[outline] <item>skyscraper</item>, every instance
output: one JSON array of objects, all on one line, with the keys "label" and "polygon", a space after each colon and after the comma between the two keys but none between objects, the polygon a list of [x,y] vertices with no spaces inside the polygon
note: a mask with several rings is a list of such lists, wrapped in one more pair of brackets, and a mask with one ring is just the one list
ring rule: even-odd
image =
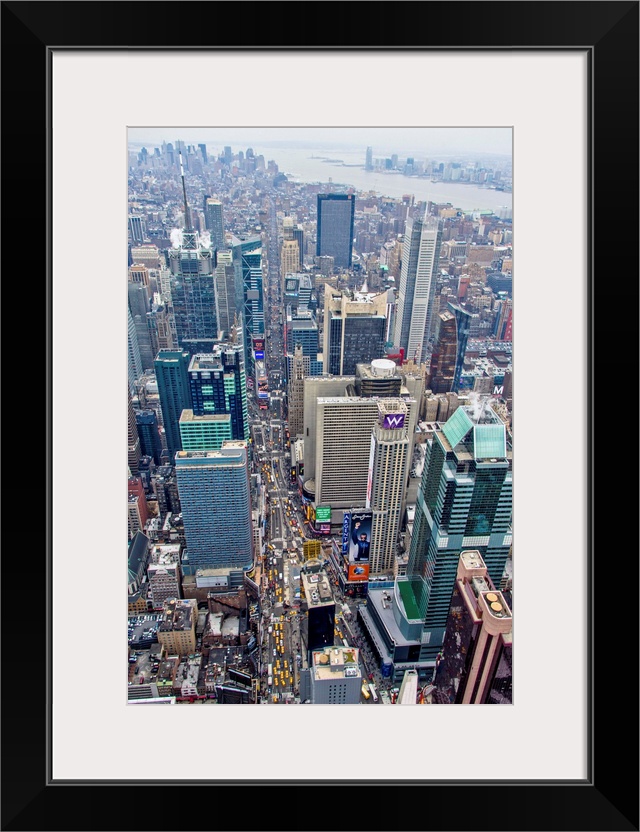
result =
[{"label": "skyscraper", "polygon": [[295,347],[288,387],[288,420],[291,437],[294,438],[299,434],[303,434],[304,414],[304,382],[305,374],[302,345],[298,344]]},{"label": "skyscraper", "polygon": [[128,219],[129,221],[129,231],[130,239],[133,244],[140,244],[144,243],[145,233],[144,217],[134,215],[130,215]]},{"label": "skyscraper", "polygon": [[205,212],[204,210],[206,228],[211,232],[211,244],[215,250],[225,248],[226,243],[225,238],[223,210],[223,206],[221,200],[209,197],[205,199]]},{"label": "skyscraper", "polygon": [[434,682],[436,689],[433,701],[438,704],[512,704],[512,615],[507,601],[491,580],[484,562],[478,551],[468,550],[461,553],[447,620],[442,652],[437,656]]},{"label": "skyscraper", "polygon": [[128,391],[128,468],[134,477],[138,472],[138,465],[141,454],[140,441],[136,423],[136,419],[130,391]]},{"label": "skyscraper", "polygon": [[128,321],[128,380],[130,392],[134,394],[136,387],[135,381],[139,378],[143,371],[142,361],[135,323],[132,315],[130,304],[127,305]]},{"label": "skyscraper", "polygon": [[[378,399],[344,395],[340,397],[321,397],[317,399],[316,410],[315,463],[314,469],[316,505],[330,504],[334,509],[346,509],[365,505],[370,494],[369,473],[371,465],[372,433],[373,426],[379,417]],[[406,423],[409,440],[408,454],[411,455],[418,409],[416,400],[409,396],[403,396],[402,400],[407,409]]]},{"label": "skyscraper", "polygon": [[282,244],[280,255],[280,262],[281,276],[283,283],[287,274],[293,274],[299,272],[300,262],[299,244],[297,240],[284,240]]},{"label": "skyscraper", "polygon": [[185,574],[193,575],[198,568],[238,567],[248,569],[253,564],[253,541],[250,486],[247,458],[246,442],[225,442],[220,450],[208,451],[180,451],[176,456],[176,473],[187,547],[183,565]]},{"label": "skyscraper", "polygon": [[214,353],[194,355],[189,364],[188,371],[192,405],[194,416],[201,416],[209,414],[229,414],[231,419],[231,438],[240,440],[249,438],[249,431],[246,378],[242,346],[221,345],[216,347]]},{"label": "skyscraper", "polygon": [[499,585],[512,542],[512,494],[511,449],[505,426],[486,403],[459,407],[447,422],[436,430],[427,448],[425,464],[418,494],[406,579],[399,579],[397,596],[403,601],[402,617],[409,623],[417,619],[423,620],[423,641],[420,659],[433,662],[441,646],[461,550],[472,547],[480,553],[495,585]]},{"label": "skyscraper", "polygon": [[334,266],[338,268],[350,268],[352,264],[352,249],[354,233],[355,199],[354,194],[318,194],[317,201],[317,243],[316,252],[317,256],[332,256],[334,260]]},{"label": "skyscraper", "polygon": [[437,218],[426,216],[408,218],[405,229],[394,341],[395,346],[405,350],[405,355],[418,363],[422,362],[430,351],[430,339],[432,335],[434,300],[442,231],[440,222]]},{"label": "skyscraper", "polygon": [[169,250],[169,260],[171,275],[171,294],[178,345],[181,347],[186,339],[214,339],[218,337],[218,330],[213,259],[213,250],[200,245],[198,232],[185,230],[182,235],[182,244]]},{"label": "skyscraper", "polygon": [[326,286],[324,296],[324,325],[323,358],[325,370],[333,375],[354,375],[356,363],[366,363],[384,357],[387,307],[387,293],[373,294],[363,290],[352,294],[346,292],[338,293]]},{"label": "skyscraper", "polygon": [[465,353],[468,339],[471,314],[455,304],[449,303],[448,309],[436,316],[435,341],[431,361],[431,378],[430,387],[435,394],[459,391]]},{"label": "skyscraper", "polygon": [[366,150],[365,170],[369,171],[373,171],[373,154],[372,147],[368,146]]},{"label": "skyscraper", "polygon": [[366,506],[372,510],[371,541],[369,560],[370,574],[392,574],[394,559],[396,554],[403,506],[408,476],[409,454],[412,444],[408,431],[408,406],[402,399],[386,399],[377,401],[378,417],[372,429]]},{"label": "skyscraper", "polygon": [[136,422],[138,433],[140,438],[141,450],[142,455],[152,457],[157,466],[161,464],[162,444],[159,432],[159,426],[157,417],[155,411],[151,410],[142,410],[135,413]]},{"label": "skyscraper", "polygon": [[154,366],[164,425],[169,460],[172,465],[177,451],[181,449],[179,422],[181,414],[184,409],[192,409],[192,403],[188,372],[190,356],[188,352],[184,351],[160,351],[154,362]]},{"label": "skyscraper", "polygon": [[236,311],[235,278],[235,270],[233,264],[233,256],[230,249],[221,249],[216,252],[216,265],[215,269],[216,293],[218,316],[218,326],[221,337],[228,337],[234,322]]},{"label": "skyscraper", "polygon": [[242,314],[245,355],[247,359],[247,373],[249,377],[254,377],[253,356],[253,337],[265,337],[265,327],[262,264],[262,246],[260,237],[243,240],[234,237],[232,247],[235,275],[236,299],[236,311],[238,315]]}]

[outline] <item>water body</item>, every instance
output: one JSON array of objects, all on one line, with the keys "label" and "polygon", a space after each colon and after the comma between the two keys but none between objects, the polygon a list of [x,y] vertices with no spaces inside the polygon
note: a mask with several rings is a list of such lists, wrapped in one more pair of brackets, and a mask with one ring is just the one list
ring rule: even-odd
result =
[{"label": "water body", "polygon": [[374,191],[384,196],[399,198],[406,194],[413,194],[416,201],[450,203],[455,207],[466,211],[481,210],[495,210],[503,206],[512,208],[512,193],[499,191],[470,184],[432,183],[429,178],[406,176],[399,172],[389,173],[364,170],[364,152],[349,150],[327,150],[291,149],[282,147],[264,152],[265,159],[273,159],[281,171],[294,181],[304,183],[330,183],[351,186],[360,191]]}]

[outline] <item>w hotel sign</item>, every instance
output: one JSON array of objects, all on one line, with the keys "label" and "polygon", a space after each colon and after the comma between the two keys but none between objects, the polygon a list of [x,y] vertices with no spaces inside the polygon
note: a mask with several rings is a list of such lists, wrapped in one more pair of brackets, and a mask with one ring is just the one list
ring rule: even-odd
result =
[{"label": "w hotel sign", "polygon": [[404,427],[405,417],[405,413],[380,413],[380,424],[383,429],[399,429]]}]

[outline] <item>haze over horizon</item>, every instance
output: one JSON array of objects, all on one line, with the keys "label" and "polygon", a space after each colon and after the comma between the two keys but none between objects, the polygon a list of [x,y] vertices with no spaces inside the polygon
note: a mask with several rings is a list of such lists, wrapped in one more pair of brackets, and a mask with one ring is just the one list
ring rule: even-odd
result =
[{"label": "haze over horizon", "polygon": [[291,146],[313,148],[365,150],[370,145],[377,155],[400,153],[422,157],[430,155],[493,156],[512,157],[512,131],[510,127],[451,127],[433,128],[399,127],[387,128],[373,127],[194,127],[168,126],[164,127],[129,127],[128,140],[131,146],[151,145],[157,146],[165,142],[181,140],[193,144],[204,143],[216,147],[231,144],[253,146],[255,150]]}]

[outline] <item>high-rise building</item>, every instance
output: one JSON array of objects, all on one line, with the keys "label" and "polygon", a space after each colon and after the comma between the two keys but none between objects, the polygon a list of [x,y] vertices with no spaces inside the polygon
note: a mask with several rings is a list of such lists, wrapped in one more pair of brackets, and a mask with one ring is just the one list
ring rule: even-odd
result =
[{"label": "high-rise building", "polygon": [[223,206],[221,200],[209,197],[205,199],[205,208],[204,212],[206,229],[210,231],[211,235],[211,243],[214,249],[222,249],[226,246],[225,237],[223,210]]},{"label": "high-rise building", "polygon": [[[367,500],[372,442],[372,429],[379,416],[378,399],[345,395],[338,397],[321,397],[317,399],[316,410],[315,460],[314,473],[315,495],[316,505],[330,504],[334,510],[366,505]],[[407,409],[407,434],[409,438],[408,456],[410,460],[413,447],[413,440],[418,414],[418,402],[408,395],[401,398]]]},{"label": "high-rise building", "polygon": [[311,704],[356,704],[360,702],[361,689],[363,681],[359,663],[359,649],[354,647],[345,647],[341,645],[334,647],[327,647],[311,652],[310,673]]},{"label": "high-rise building", "polygon": [[236,303],[236,311],[238,315],[242,315],[245,355],[247,359],[247,375],[252,378],[255,374],[253,364],[253,337],[265,337],[265,322],[263,288],[262,261],[262,248],[261,239],[257,237],[243,240],[234,237],[232,245],[233,259],[235,271]]},{"label": "high-rise building", "polygon": [[250,568],[253,562],[253,541],[251,501],[246,442],[225,442],[218,451],[180,451],[176,456],[175,467],[186,541],[186,553],[183,559],[183,572],[187,575],[194,575],[198,569],[231,567]]},{"label": "high-rise building", "polygon": [[418,495],[406,578],[399,580],[395,597],[402,600],[399,620],[406,622],[408,630],[417,619],[423,622],[420,660],[433,663],[441,647],[461,550],[473,547],[480,552],[494,585],[499,585],[512,543],[512,453],[505,426],[485,401],[472,406],[459,406],[448,420],[437,428],[427,446],[425,463]]},{"label": "high-rise building", "polygon": [[301,568],[300,577],[305,598],[308,608],[308,630],[307,643],[308,653],[331,646],[334,642],[335,616],[335,602],[329,579],[320,561],[314,560],[308,560]]},{"label": "high-rise building", "polygon": [[285,330],[285,351],[287,355],[287,381],[291,378],[290,371],[293,365],[293,354],[297,346],[301,346],[303,358],[308,359],[304,362],[306,375],[320,375],[323,371],[323,365],[322,356],[319,352],[319,335],[317,322],[314,314],[308,311],[292,314],[288,309]]},{"label": "high-rise building", "polygon": [[184,409],[192,409],[191,391],[188,372],[190,355],[186,350],[180,351],[160,351],[154,362],[154,366],[162,414],[169,460],[172,465],[176,452],[181,449],[181,442],[179,424],[181,414]]},{"label": "high-rise building", "polygon": [[129,229],[129,236],[132,243],[137,244],[143,244],[145,237],[145,230],[144,216],[129,215],[128,219]]},{"label": "high-rise building", "polygon": [[365,170],[369,171],[373,171],[373,152],[372,147],[368,146],[366,150],[365,166]]},{"label": "high-rise building", "polygon": [[132,475],[138,474],[138,465],[141,455],[141,448],[139,436],[136,423],[136,418],[131,395],[131,393],[128,389],[128,467]]},{"label": "high-rise building", "polygon": [[161,465],[162,444],[159,431],[159,426],[157,416],[155,410],[140,410],[135,412],[136,424],[140,441],[141,451],[142,455],[152,457],[156,465]]},{"label": "high-rise building", "polygon": [[392,397],[400,394],[403,382],[403,378],[397,365],[391,360],[382,358],[373,360],[369,363],[360,363],[356,365],[354,385],[356,395],[363,397]]},{"label": "high-rise building", "polygon": [[364,290],[352,294],[344,292],[337,293],[326,286],[324,296],[324,320],[323,357],[325,370],[333,375],[354,375],[356,363],[367,363],[385,356],[387,301],[387,293],[374,294]]},{"label": "high-rise building", "polygon": [[229,337],[234,321],[236,310],[235,270],[233,264],[233,256],[230,249],[221,249],[216,252],[216,265],[215,269],[218,327],[222,337]]},{"label": "high-rise building", "polygon": [[366,507],[372,509],[369,574],[392,574],[394,562],[398,549],[400,527],[405,497],[412,442],[409,435],[408,410],[407,404],[401,399],[378,400],[378,418],[372,429]]},{"label": "high-rise building", "polygon": [[300,257],[299,246],[297,240],[285,240],[282,243],[280,255],[280,261],[281,277],[284,282],[287,274],[294,274],[299,271],[300,263]]},{"label": "high-rise building", "polygon": [[137,284],[144,287],[147,291],[147,300],[151,299],[152,294],[150,286],[149,270],[145,265],[138,263],[134,263],[129,267],[128,274],[128,279],[129,283]]},{"label": "high-rise building", "polygon": [[152,336],[147,317],[151,308],[148,291],[146,287],[138,283],[128,282],[127,287],[128,303],[134,324],[143,370],[150,369],[153,365],[153,360],[156,354],[153,349]]},{"label": "high-rise building", "polygon": [[169,249],[168,253],[171,276],[171,296],[178,344],[181,348],[184,340],[202,338],[215,339],[218,335],[213,257],[213,249],[200,245],[197,231],[183,230],[181,245]]},{"label": "high-rise building", "polygon": [[317,194],[317,244],[316,253],[318,257],[325,256],[330,256],[334,258],[334,267],[339,268],[350,268],[352,264],[352,250],[354,234],[355,200],[355,194],[335,194]]},{"label": "high-rise building", "polygon": [[296,344],[292,364],[292,371],[290,375],[288,387],[288,423],[291,436],[295,437],[299,434],[303,434],[304,418],[304,381],[305,375],[302,345]]},{"label": "high-rise building", "polygon": [[149,514],[147,502],[142,481],[139,477],[134,477],[128,479],[128,524],[129,540],[133,539],[137,533],[143,531],[149,518]]},{"label": "high-rise building", "polygon": [[143,370],[142,361],[135,323],[132,315],[130,304],[127,305],[128,323],[128,383],[131,394],[135,393],[137,380],[142,374]]},{"label": "high-rise building", "polygon": [[217,345],[212,353],[194,355],[189,364],[188,371],[193,413],[196,417],[211,414],[229,414],[231,430],[233,439],[249,439],[249,429],[246,374],[242,347],[238,345]]},{"label": "high-rise building", "polygon": [[432,335],[434,301],[442,232],[440,219],[426,216],[408,218],[405,229],[394,341],[396,348],[405,350],[405,355],[418,363],[422,362],[430,351],[430,339]]},{"label": "high-rise building", "polygon": [[230,414],[226,413],[217,414],[209,413],[202,415],[194,415],[193,410],[184,409],[180,418],[180,428],[181,442],[183,450],[190,451],[216,450],[222,447],[223,442],[232,439],[231,418]]},{"label": "high-rise building", "polygon": [[463,365],[469,333],[469,323],[472,315],[453,303],[448,303],[448,309],[436,316],[435,341],[431,361],[431,377],[430,388],[434,394],[438,394],[459,391]]},{"label": "high-rise building", "polygon": [[480,553],[474,550],[466,550],[461,553],[447,620],[442,650],[436,660],[433,701],[437,704],[512,704],[512,616],[508,601],[492,582]]}]

